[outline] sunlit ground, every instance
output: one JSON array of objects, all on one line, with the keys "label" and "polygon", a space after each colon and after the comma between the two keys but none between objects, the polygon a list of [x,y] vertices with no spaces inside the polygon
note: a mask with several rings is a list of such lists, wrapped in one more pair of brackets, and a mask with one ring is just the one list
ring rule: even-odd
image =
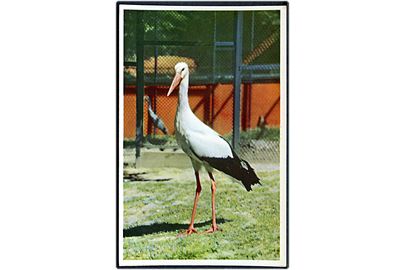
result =
[{"label": "sunlit ground", "polygon": [[219,172],[215,173],[217,184],[216,206],[217,210],[217,222],[222,231],[211,234],[201,234],[211,226],[211,197],[210,182],[208,176],[205,172],[201,174],[202,185],[203,189],[198,206],[195,226],[199,233],[184,237],[176,236],[188,227],[194,198],[195,186],[194,174],[191,165],[189,169],[168,168],[140,169],[125,169],[124,198],[124,259],[231,259],[235,260],[242,259],[277,260],[280,254],[279,183],[279,170],[271,171],[265,166],[256,166],[257,173],[261,179],[262,186],[255,185],[252,192],[247,192],[244,188],[229,177]]}]

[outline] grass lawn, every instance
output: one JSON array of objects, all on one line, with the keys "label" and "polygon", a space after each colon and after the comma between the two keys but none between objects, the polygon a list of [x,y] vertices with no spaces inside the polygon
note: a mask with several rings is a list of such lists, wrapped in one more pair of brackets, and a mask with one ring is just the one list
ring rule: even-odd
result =
[{"label": "grass lawn", "polygon": [[127,169],[126,173],[138,173],[142,181],[130,181],[124,183],[124,259],[129,260],[168,259],[234,259],[278,260],[280,255],[279,182],[279,171],[256,171],[263,185],[253,187],[253,191],[247,192],[244,187],[236,183],[230,177],[218,172],[213,173],[217,183],[216,203],[217,213],[217,224],[223,230],[212,234],[201,234],[211,226],[211,194],[209,176],[204,172],[200,174],[203,190],[198,204],[195,227],[199,233],[190,236],[178,237],[178,233],[187,229],[190,219],[194,197],[195,187],[194,173],[190,165],[190,169],[165,168],[155,169]]}]

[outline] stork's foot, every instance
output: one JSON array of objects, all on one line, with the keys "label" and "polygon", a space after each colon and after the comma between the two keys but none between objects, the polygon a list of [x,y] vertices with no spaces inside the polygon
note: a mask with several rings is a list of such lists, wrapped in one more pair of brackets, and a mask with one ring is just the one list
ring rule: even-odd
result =
[{"label": "stork's foot", "polygon": [[222,231],[222,229],[221,229],[216,225],[214,226],[213,224],[209,229],[204,232],[207,233],[212,233],[216,231]]},{"label": "stork's foot", "polygon": [[194,233],[197,233],[197,230],[193,227],[188,228],[185,232],[183,232],[178,234],[177,236],[180,237],[190,235]]},{"label": "stork's foot", "polygon": [[193,227],[189,228],[188,228],[185,233],[186,235],[190,235],[194,233],[197,233],[197,230]]}]

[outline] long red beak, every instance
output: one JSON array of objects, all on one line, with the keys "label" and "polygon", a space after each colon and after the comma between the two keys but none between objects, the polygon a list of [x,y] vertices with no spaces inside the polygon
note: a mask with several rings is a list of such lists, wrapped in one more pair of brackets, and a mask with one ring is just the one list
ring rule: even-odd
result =
[{"label": "long red beak", "polygon": [[173,91],[180,83],[182,79],[180,74],[178,73],[177,72],[174,78],[168,91],[167,96],[169,96]]}]

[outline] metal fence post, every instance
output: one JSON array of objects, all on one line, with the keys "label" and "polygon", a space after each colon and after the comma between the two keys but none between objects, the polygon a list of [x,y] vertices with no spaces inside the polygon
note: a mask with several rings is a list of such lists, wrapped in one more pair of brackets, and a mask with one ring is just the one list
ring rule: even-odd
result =
[{"label": "metal fence post", "polygon": [[242,53],[242,43],[243,11],[237,11],[235,15],[235,19],[234,46],[234,84],[233,107],[233,128],[232,145],[235,150],[238,150],[239,146],[240,136],[240,101],[241,75]]},{"label": "metal fence post", "polygon": [[138,11],[137,16],[136,39],[136,89],[137,93],[136,100],[136,137],[135,141],[136,151],[136,158],[140,157],[140,149],[142,144],[143,138],[143,127],[144,95],[144,32],[143,15],[143,11]]}]

